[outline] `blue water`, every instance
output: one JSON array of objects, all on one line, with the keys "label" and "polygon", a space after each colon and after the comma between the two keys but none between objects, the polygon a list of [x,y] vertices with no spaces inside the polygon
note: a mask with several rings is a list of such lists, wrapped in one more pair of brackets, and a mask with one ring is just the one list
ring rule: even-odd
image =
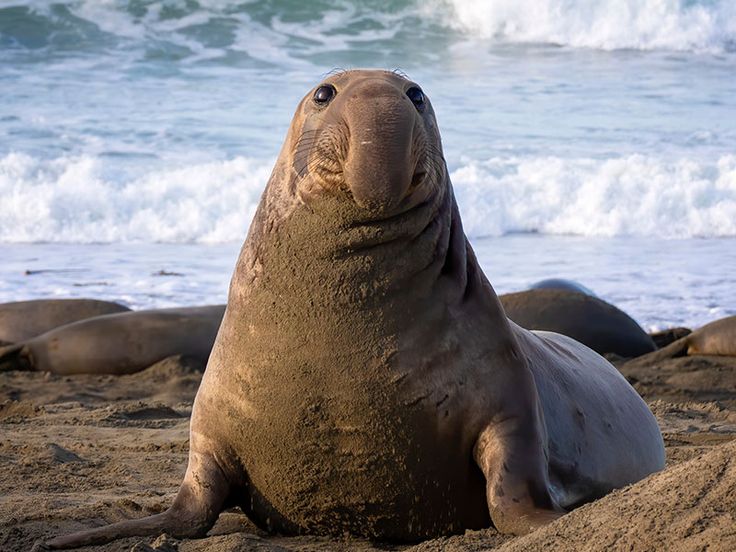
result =
[{"label": "blue water", "polygon": [[[498,294],[526,289],[535,282],[553,276],[582,281],[599,296],[618,305],[648,329],[661,329],[677,325],[698,326],[712,320],[736,313],[734,306],[733,269],[736,265],[736,249],[719,240],[682,240],[610,238],[518,234],[509,236],[474,239],[473,245],[485,272]],[[0,267],[0,302],[33,297],[99,297],[115,299],[135,308],[225,303],[230,278],[240,247],[240,243],[206,244],[116,243],[109,244],[8,244],[0,245],[3,261]]]},{"label": "blue water", "polygon": [[[117,1],[0,1],[0,247],[0,301],[53,295],[115,297],[138,307],[223,300],[230,271],[298,100],[332,68],[369,67],[400,68],[420,84],[433,102],[464,223],[491,279],[502,292],[523,288],[539,276],[572,276],[626,309],[648,328],[675,323],[697,325],[736,311],[733,277],[736,223],[736,4],[727,0],[619,0],[359,1],[355,0],[211,2],[121,0]],[[76,285],[74,266],[84,268],[85,280],[108,285]],[[33,257],[49,272],[24,277]],[[149,276],[161,268],[190,275],[186,278]]]}]

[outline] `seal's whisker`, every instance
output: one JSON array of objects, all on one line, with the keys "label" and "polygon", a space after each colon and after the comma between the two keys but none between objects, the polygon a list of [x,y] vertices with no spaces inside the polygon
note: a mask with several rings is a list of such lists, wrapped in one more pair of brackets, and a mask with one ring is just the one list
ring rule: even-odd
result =
[{"label": "seal's whisker", "polygon": [[300,149],[306,145],[311,145],[315,143],[316,141],[316,137],[312,136],[308,136],[310,137],[303,137],[299,140],[295,146],[295,150],[299,150]]},{"label": "seal's whisker", "polygon": [[293,164],[300,165],[306,161],[312,153],[315,145],[315,140],[311,137],[299,142],[298,143],[293,155]]},{"label": "seal's whisker", "polygon": [[337,67],[339,68],[334,68],[323,75],[323,79],[331,76],[333,77],[337,77],[341,76],[349,71],[349,70],[346,69]]},{"label": "seal's whisker", "polygon": [[295,153],[293,156],[294,159],[303,159],[309,156],[313,149],[310,145],[310,147],[306,147],[301,149],[302,150],[295,151]]},{"label": "seal's whisker", "polygon": [[301,143],[306,140],[312,139],[316,136],[319,131],[319,129],[312,129],[314,130],[309,130],[305,131],[301,134],[297,140],[296,145],[297,146]]},{"label": "seal's whisker", "polygon": [[299,150],[305,145],[312,145],[317,141],[318,137],[316,131],[311,131],[302,135],[297,141],[295,145],[295,150]]},{"label": "seal's whisker", "polygon": [[307,155],[302,155],[300,158],[300,164],[303,163],[303,166],[298,171],[299,178],[303,178],[307,174],[315,171],[315,169],[322,168],[333,174],[339,174],[335,171],[330,171],[324,167],[326,159],[320,155],[313,156],[310,160],[308,151]]},{"label": "seal's whisker", "polygon": [[425,155],[422,157],[427,171],[432,170],[434,174],[438,175],[447,170],[446,161],[440,147],[428,142],[425,146]]}]

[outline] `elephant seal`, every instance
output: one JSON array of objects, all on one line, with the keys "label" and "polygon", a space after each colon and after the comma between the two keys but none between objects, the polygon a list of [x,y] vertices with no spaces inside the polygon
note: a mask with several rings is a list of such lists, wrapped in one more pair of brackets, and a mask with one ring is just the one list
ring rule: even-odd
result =
[{"label": "elephant seal", "polygon": [[578,292],[558,289],[536,289],[520,292],[501,295],[499,298],[508,318],[527,329],[553,331],[570,337],[586,345],[600,354],[612,353],[624,357],[636,357],[654,351],[656,347],[651,337],[628,315],[614,306],[596,297],[583,294]]},{"label": "elephant seal", "polygon": [[595,293],[587,287],[579,283],[572,280],[557,278],[549,278],[536,282],[530,286],[530,289],[551,289],[564,290],[581,293],[589,296],[596,297]]},{"label": "elephant seal", "polygon": [[691,328],[681,327],[673,327],[663,330],[649,333],[657,348],[660,349],[674,342],[675,341],[692,333]]},{"label": "elephant seal", "polygon": [[736,316],[730,316],[709,323],[662,348],[656,351],[636,359],[636,363],[648,364],[676,357],[695,355],[736,356]]},{"label": "elephant seal", "polygon": [[225,309],[224,305],[137,311],[106,315],[90,318],[59,327],[34,338],[0,349],[0,371],[17,370],[42,371],[65,375],[76,374],[107,374],[120,375],[134,373],[170,356],[180,354],[199,358],[205,361],[209,355]]},{"label": "elephant seal", "polygon": [[178,538],[205,535],[223,509],[237,504],[262,528],[284,534],[356,535],[386,541],[411,542],[493,524],[504,533],[525,533],[562,515],[566,509],[649,475],[664,466],[663,441],[649,408],[612,365],[584,345],[558,334],[529,332],[508,321],[465,236],[445,164],[432,106],[418,85],[395,73],[375,70],[356,70],[330,76],[301,100],[237,262],[230,289],[227,310],[192,410],[189,462],[179,493],[168,511],[155,515],[52,539],[45,546],[58,549],[105,542],[116,538],[165,532]]},{"label": "elephant seal", "polygon": [[32,300],[0,304],[0,341],[7,343],[13,343],[26,340],[46,332],[54,328],[80,320],[102,315],[129,311],[130,309],[117,303],[90,299],[52,299],[50,300]]}]

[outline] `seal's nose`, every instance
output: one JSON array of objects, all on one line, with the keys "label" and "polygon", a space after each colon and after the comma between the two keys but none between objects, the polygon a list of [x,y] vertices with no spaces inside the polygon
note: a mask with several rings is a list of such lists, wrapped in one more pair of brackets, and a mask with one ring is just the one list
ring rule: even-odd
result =
[{"label": "seal's nose", "polygon": [[397,205],[406,195],[410,187],[414,171],[413,150],[414,127],[417,121],[417,112],[412,102],[401,89],[391,83],[375,78],[358,83],[346,91],[344,116],[349,132],[349,147],[343,170],[345,181],[352,193],[357,204],[371,210],[386,211]]}]

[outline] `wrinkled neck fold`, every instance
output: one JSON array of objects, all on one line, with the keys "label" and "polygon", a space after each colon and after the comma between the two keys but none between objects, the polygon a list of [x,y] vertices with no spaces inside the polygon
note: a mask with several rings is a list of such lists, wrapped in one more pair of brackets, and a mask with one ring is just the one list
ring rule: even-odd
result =
[{"label": "wrinkled neck fold", "polygon": [[[467,245],[451,186],[445,181],[434,192],[414,203],[407,209],[384,216],[379,216],[356,205],[350,198],[329,195],[311,203],[294,205],[280,221],[271,217],[273,209],[259,208],[243,249],[236,274],[241,281],[231,288],[245,295],[264,286],[274,293],[290,291],[303,286],[303,294],[327,303],[336,297],[343,307],[355,300],[357,306],[363,306],[391,295],[428,295],[439,285],[462,298],[467,284]],[[262,205],[275,204],[274,198],[264,197]]]}]

